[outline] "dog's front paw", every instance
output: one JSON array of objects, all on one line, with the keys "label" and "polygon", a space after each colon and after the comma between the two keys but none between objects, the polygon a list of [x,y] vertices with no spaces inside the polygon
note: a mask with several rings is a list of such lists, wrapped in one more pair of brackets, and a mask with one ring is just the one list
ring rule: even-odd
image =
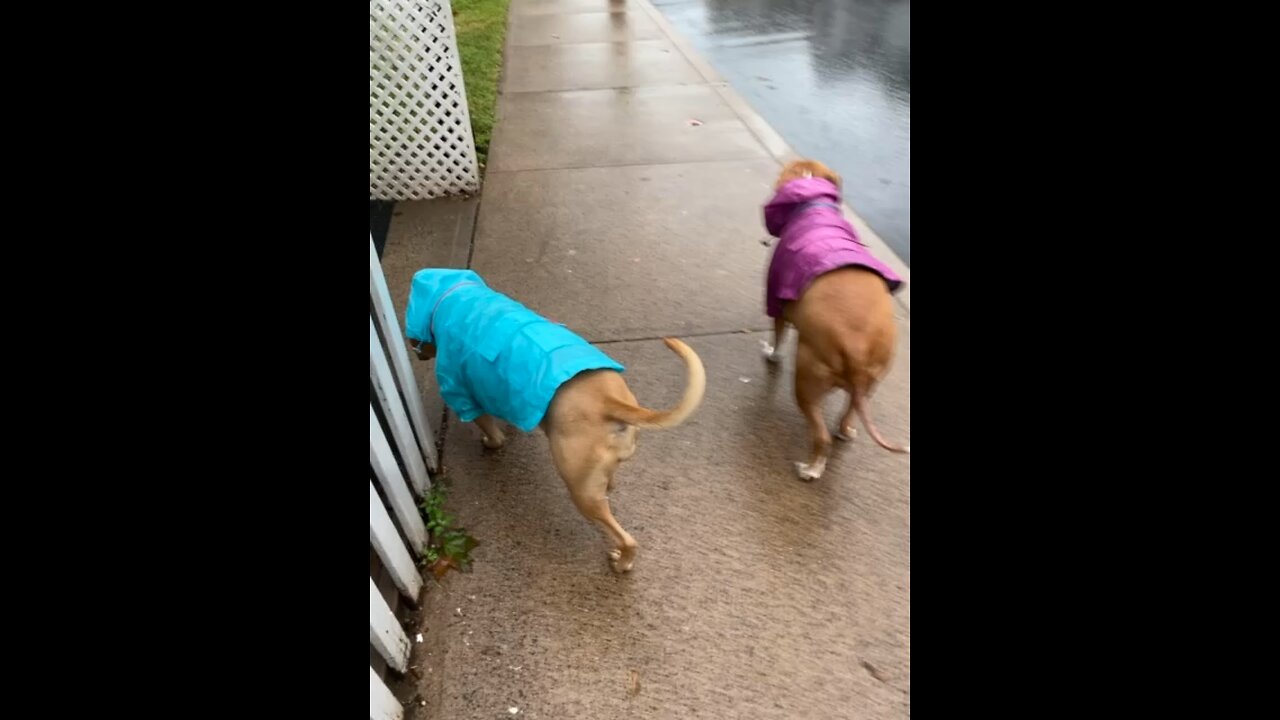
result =
[{"label": "dog's front paw", "polygon": [[857,428],[850,426],[840,429],[834,433],[834,437],[843,441],[853,441],[857,436]]},{"label": "dog's front paw", "polygon": [[825,469],[825,460],[821,460],[812,464],[797,462],[796,465],[799,479],[807,482],[819,479],[822,475]]},{"label": "dog's front paw", "polygon": [[486,449],[495,450],[502,448],[505,443],[505,437],[491,438],[487,435],[482,437],[482,443]]}]

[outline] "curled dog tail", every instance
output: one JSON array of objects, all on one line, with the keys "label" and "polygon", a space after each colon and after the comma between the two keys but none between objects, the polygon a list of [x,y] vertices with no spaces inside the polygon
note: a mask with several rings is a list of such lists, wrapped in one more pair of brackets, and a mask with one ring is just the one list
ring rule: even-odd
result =
[{"label": "curled dog tail", "polygon": [[663,341],[674,352],[679,355],[686,365],[686,389],[679,403],[673,408],[663,411],[657,411],[637,406],[612,398],[606,408],[606,412],[611,419],[644,429],[660,429],[674,427],[685,421],[699,406],[704,396],[706,383],[705,369],[698,355],[682,341],[672,338],[667,338]]}]

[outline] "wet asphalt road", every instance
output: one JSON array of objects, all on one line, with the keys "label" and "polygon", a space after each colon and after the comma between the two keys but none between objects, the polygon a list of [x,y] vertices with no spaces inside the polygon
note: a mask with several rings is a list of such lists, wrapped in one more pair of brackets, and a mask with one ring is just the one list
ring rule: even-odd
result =
[{"label": "wet asphalt road", "polygon": [[846,200],[909,266],[910,262],[910,0],[652,0],[670,21],[799,153],[826,162],[844,176]]}]

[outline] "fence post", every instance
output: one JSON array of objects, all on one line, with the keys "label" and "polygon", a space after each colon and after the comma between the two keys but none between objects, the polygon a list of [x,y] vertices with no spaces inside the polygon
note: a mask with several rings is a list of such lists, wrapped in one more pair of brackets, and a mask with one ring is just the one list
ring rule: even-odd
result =
[{"label": "fence post", "polygon": [[391,435],[400,451],[417,495],[424,496],[430,484],[422,454],[414,437],[399,393],[389,367],[372,316],[369,320],[369,353],[370,377],[385,415]]},{"label": "fence post", "polygon": [[403,720],[403,709],[399,702],[386,686],[370,665],[369,696],[370,720]]},{"label": "fence post", "polygon": [[411,546],[418,552],[426,543],[426,530],[420,515],[384,435],[371,402],[369,408],[370,436],[370,464]]},{"label": "fence post", "polygon": [[370,519],[370,540],[383,564],[388,570],[398,589],[408,598],[416,603],[422,587],[423,581],[414,564],[412,557],[406,549],[370,479],[369,487]]},{"label": "fence post", "polygon": [[410,362],[409,356],[371,234],[369,240],[370,266],[370,296],[381,331],[384,344],[391,359],[391,366],[404,397],[415,432],[431,472],[438,472],[438,461],[433,433],[427,421],[422,399]]},{"label": "fence post", "polygon": [[369,630],[370,643],[375,647],[388,664],[398,672],[403,673],[407,670],[407,661],[410,649],[408,637],[400,626],[398,621],[378,590],[371,576],[369,582],[370,623]]}]

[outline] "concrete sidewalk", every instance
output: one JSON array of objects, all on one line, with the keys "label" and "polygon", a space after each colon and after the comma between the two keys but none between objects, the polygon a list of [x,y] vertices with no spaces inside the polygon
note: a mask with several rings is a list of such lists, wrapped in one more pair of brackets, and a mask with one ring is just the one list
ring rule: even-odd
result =
[{"label": "concrete sidewalk", "polygon": [[[634,572],[617,577],[608,570],[604,537],[573,508],[541,436],[515,434],[498,453],[483,452],[477,430],[450,420],[443,459],[452,480],[450,506],[481,544],[474,553],[474,573],[450,576],[426,594],[425,644],[418,646],[407,693],[427,701],[409,708],[421,718],[904,718],[909,716],[909,457],[891,455],[863,438],[838,448],[822,481],[797,482],[792,464],[808,449],[806,428],[791,396],[791,361],[772,374],[758,354],[765,331],[761,208],[788,147],[680,40],[647,1],[512,0],[502,93],[472,248],[455,240],[475,203],[451,205],[456,223],[432,221],[441,206],[401,205],[383,260],[394,297],[403,304],[412,271],[424,266],[465,266],[467,261],[490,285],[574,329],[628,366],[627,380],[642,405],[671,406],[682,392],[683,366],[655,337],[681,336],[700,354],[709,374],[706,400],[692,420],[675,430],[641,433],[638,453],[619,470],[612,511],[641,545]],[[910,296],[898,305],[901,341],[895,368],[873,401],[873,413],[886,436],[909,443]],[[909,277],[909,271],[880,243],[875,251]],[[427,398],[434,398],[429,364],[420,367]],[[832,396],[827,411],[833,427],[843,399]]]}]

